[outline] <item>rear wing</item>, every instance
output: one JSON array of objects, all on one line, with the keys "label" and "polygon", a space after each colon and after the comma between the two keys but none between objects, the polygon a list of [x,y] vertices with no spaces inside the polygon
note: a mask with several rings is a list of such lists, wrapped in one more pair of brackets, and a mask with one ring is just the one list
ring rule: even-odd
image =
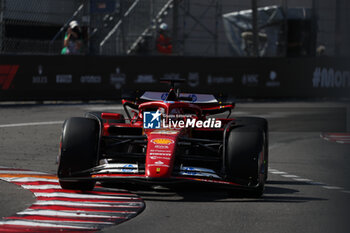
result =
[{"label": "rear wing", "polygon": [[[218,100],[213,96],[215,95],[207,94],[202,94],[184,93],[180,93],[180,97],[182,102],[188,102],[196,104],[213,104],[218,103]],[[140,98],[140,99],[150,101],[164,101],[167,99],[168,93],[166,92],[145,92]]]},{"label": "rear wing", "polygon": [[[200,94],[184,93],[180,93],[179,97],[179,101],[191,103],[197,105],[201,108],[203,114],[208,115],[221,114],[219,113],[229,112],[228,118],[230,116],[231,112],[235,107],[235,102],[229,103],[224,103],[216,99],[214,95],[210,94]],[[151,101],[166,101],[168,94],[167,92],[152,92],[148,91],[143,93],[139,98],[131,99],[123,99],[122,102],[125,111],[129,118],[132,119],[127,109],[127,107],[132,109],[137,110],[140,104]]]}]

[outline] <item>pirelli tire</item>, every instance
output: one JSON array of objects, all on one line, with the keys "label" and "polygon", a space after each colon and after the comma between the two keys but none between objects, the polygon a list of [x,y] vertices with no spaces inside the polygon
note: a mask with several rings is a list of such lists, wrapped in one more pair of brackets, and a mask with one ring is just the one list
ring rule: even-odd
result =
[{"label": "pirelli tire", "polygon": [[[63,189],[84,190],[92,190],[95,185],[95,181],[78,179],[80,177],[84,176],[83,171],[92,168],[97,165],[100,129],[99,123],[97,120],[89,118],[73,117],[65,121],[63,128],[60,145],[58,173],[59,183]],[[67,181],[67,179],[73,180],[72,181]],[[78,180],[74,180],[75,176]]]},{"label": "pirelli tire", "polygon": [[237,124],[241,125],[242,126],[254,125],[258,127],[263,130],[264,136],[264,144],[265,142],[264,149],[264,175],[265,181],[267,181],[268,177],[268,173],[269,155],[269,151],[268,147],[269,143],[269,131],[268,122],[266,119],[258,117],[237,117],[236,120]]},{"label": "pirelli tire", "polygon": [[232,179],[244,182],[245,185],[250,186],[246,193],[249,196],[259,197],[263,194],[265,182],[264,167],[263,160],[264,162],[265,138],[264,133],[262,129],[256,125],[241,125],[243,126],[238,126],[232,129],[228,135],[226,152],[227,164],[227,170],[228,174]]}]

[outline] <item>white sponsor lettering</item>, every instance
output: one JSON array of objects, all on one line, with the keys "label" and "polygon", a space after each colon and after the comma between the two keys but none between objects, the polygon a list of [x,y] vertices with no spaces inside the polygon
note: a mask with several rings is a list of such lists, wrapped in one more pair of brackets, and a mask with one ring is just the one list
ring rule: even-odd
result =
[{"label": "white sponsor lettering", "polygon": [[102,81],[102,80],[101,76],[87,75],[83,75],[85,76],[81,76],[80,81],[82,83],[101,83]]},{"label": "white sponsor lettering", "polygon": [[150,133],[153,134],[165,134],[172,135],[177,134],[180,132],[178,131],[161,130],[157,130],[159,131],[154,131]]},{"label": "white sponsor lettering", "polygon": [[269,87],[278,87],[280,86],[280,82],[278,81],[277,80],[278,76],[276,72],[275,71],[271,71],[269,75],[269,81],[266,82],[266,86]]},{"label": "white sponsor lettering", "polygon": [[58,74],[60,75],[56,75],[56,83],[67,84],[73,83],[72,82],[72,75],[70,74]]},{"label": "white sponsor lettering", "polygon": [[135,79],[135,83],[155,83],[156,81],[153,77],[153,75],[149,75],[146,74],[142,75],[138,75],[136,81]]},{"label": "white sponsor lettering", "polygon": [[176,73],[167,73],[165,74],[164,74],[163,78],[166,79],[180,79],[180,74]]},{"label": "white sponsor lettering", "polygon": [[149,164],[148,167],[155,167],[153,166],[160,167],[169,167],[169,165],[163,164]]},{"label": "white sponsor lettering", "polygon": [[242,84],[248,86],[257,86],[259,82],[258,77],[260,76],[257,74],[247,74],[242,77]]},{"label": "white sponsor lettering", "polygon": [[164,159],[162,160],[166,159],[164,160],[169,160],[172,158],[168,157],[154,156],[150,156],[150,159],[155,160]]},{"label": "white sponsor lettering", "polygon": [[171,153],[161,153],[159,152],[153,153],[151,151],[150,155],[154,155],[167,156],[171,156]]},{"label": "white sponsor lettering", "polygon": [[200,120],[193,119],[187,118],[186,120],[182,120],[176,121],[170,119],[169,118],[168,123],[164,118],[162,122],[162,127],[165,128],[188,128],[190,127],[195,128],[193,127],[200,128],[221,128],[222,124],[221,121],[217,120],[213,119],[215,118],[210,118],[204,121]]},{"label": "white sponsor lettering", "polygon": [[209,75],[207,80],[208,82],[208,84],[222,84],[226,83],[226,84],[235,82],[233,77],[217,77],[210,75]]},{"label": "white sponsor lettering", "polygon": [[169,146],[165,145],[156,145],[153,147],[160,149],[169,149]]},{"label": "white sponsor lettering", "polygon": [[116,69],[116,73],[110,75],[110,82],[113,86],[114,84],[115,89],[121,89],[121,88],[126,82],[126,76],[123,72],[122,74],[119,67],[117,68]]},{"label": "white sponsor lettering", "polygon": [[35,84],[44,84],[48,83],[48,78],[45,76],[34,76],[32,79],[32,83]]},{"label": "white sponsor lettering", "polygon": [[188,85],[191,87],[195,87],[199,85],[199,74],[197,73],[189,73],[188,78]]},{"label": "white sponsor lettering", "polygon": [[151,148],[150,153],[167,153],[171,154],[172,152],[169,150],[162,150],[152,149]]},{"label": "white sponsor lettering", "polygon": [[350,73],[349,71],[345,71],[335,70],[332,68],[326,68],[316,67],[315,72],[314,70],[312,82],[314,88],[339,88],[350,87]]}]

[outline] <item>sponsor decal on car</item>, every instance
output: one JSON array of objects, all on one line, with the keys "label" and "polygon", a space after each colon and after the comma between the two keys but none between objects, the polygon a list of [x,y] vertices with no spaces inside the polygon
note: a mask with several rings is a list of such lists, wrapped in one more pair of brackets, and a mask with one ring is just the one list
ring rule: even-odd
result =
[{"label": "sponsor decal on car", "polygon": [[179,131],[175,131],[165,130],[159,130],[151,132],[151,134],[163,134],[174,135],[179,133]]},{"label": "sponsor decal on car", "polygon": [[[169,146],[165,145],[155,145],[154,147],[158,149],[163,149],[163,150],[168,149],[169,149]],[[160,150],[158,150],[158,151],[159,151]]]},{"label": "sponsor decal on car", "polygon": [[155,160],[163,159],[164,160],[170,160],[170,157],[166,157],[156,156],[150,156],[150,159]]},{"label": "sponsor decal on car", "polygon": [[189,175],[197,175],[196,169],[192,167],[184,167],[183,170],[184,174]]},{"label": "sponsor decal on car", "polygon": [[127,164],[123,166],[122,172],[129,172],[136,168],[137,170],[137,166],[136,166],[132,164]]},{"label": "sponsor decal on car", "polygon": [[152,152],[151,151],[150,155],[154,155],[165,156],[171,156],[171,153],[166,153],[154,152],[156,153]]},{"label": "sponsor decal on car", "polygon": [[174,140],[166,138],[158,138],[156,139],[152,139],[151,142],[155,144],[168,145],[173,144],[174,142]]},{"label": "sponsor decal on car", "polygon": [[[157,149],[150,149],[150,152],[154,152],[167,153],[172,153],[172,152],[169,147],[169,145],[165,145],[165,146],[157,144],[156,144],[153,146]],[[166,146],[168,148],[163,148]],[[162,148],[157,148],[160,147]]]},{"label": "sponsor decal on car", "polygon": [[155,167],[153,166],[160,167],[169,167],[169,165],[163,164],[150,164],[147,166],[151,167]]}]

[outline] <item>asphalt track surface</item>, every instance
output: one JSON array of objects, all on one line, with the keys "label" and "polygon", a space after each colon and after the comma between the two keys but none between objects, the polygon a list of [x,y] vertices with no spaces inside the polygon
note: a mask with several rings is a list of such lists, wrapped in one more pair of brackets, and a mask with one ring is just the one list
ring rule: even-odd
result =
[{"label": "asphalt track surface", "polygon": [[[140,215],[122,224],[109,228],[105,228],[103,232],[177,232],[211,232],[318,232],[350,232],[349,212],[350,202],[350,145],[327,141],[320,137],[321,132],[345,132],[349,127],[349,107],[346,103],[316,102],[295,102],[293,103],[247,103],[237,104],[235,115],[251,115],[267,117],[270,125],[270,169],[269,178],[264,196],[258,199],[240,197],[239,193],[231,198],[225,191],[193,188],[188,187],[175,190],[158,189],[154,190],[130,190],[145,200],[146,208]],[[121,112],[121,106],[108,104],[62,104],[58,105],[0,105],[0,166],[27,169],[55,174],[59,137],[63,120],[72,116],[82,116],[84,112],[101,110]],[[30,206],[36,200],[29,191],[0,180],[0,216],[4,217],[12,215]]]}]

